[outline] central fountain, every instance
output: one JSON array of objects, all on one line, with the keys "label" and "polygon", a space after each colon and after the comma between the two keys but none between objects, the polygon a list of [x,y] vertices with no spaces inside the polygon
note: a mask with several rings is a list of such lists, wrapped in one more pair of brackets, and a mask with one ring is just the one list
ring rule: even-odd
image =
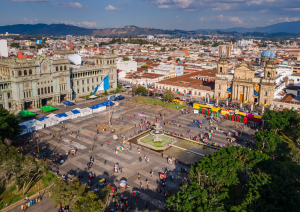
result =
[{"label": "central fountain", "polygon": [[153,127],[149,134],[137,140],[137,143],[143,146],[147,147],[151,149],[158,150],[163,150],[167,149],[170,145],[175,143],[176,141],[176,139],[170,136],[165,135],[163,132],[158,119],[157,118],[156,122]]}]

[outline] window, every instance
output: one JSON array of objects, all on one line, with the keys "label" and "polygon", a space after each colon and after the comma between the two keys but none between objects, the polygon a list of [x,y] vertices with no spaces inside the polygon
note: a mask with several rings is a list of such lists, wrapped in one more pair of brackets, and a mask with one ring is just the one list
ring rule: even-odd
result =
[{"label": "window", "polygon": [[270,77],[270,71],[268,71],[268,73],[267,77]]},{"label": "window", "polygon": [[51,91],[53,94],[53,86],[51,86]]},{"label": "window", "polygon": [[84,84],[84,80],[82,80],[82,86]]},{"label": "window", "polygon": [[18,71],[18,76],[22,76],[22,72],[20,71]]},{"label": "window", "polygon": [[201,96],[201,92],[199,92],[198,95]]},{"label": "window", "polygon": [[92,77],[92,79],[92,84],[94,81]]},{"label": "window", "polygon": [[97,83],[98,81],[98,76],[97,78]]},{"label": "window", "polygon": [[79,85],[79,81],[77,81],[77,85]]},{"label": "window", "polygon": [[299,78],[297,80],[299,83]]},{"label": "window", "polygon": [[186,90],[184,90],[184,93],[186,93]]},{"label": "window", "polygon": [[67,90],[65,88],[65,84],[64,86],[64,90]]},{"label": "window", "polygon": [[87,83],[89,83],[89,79],[87,79]]},{"label": "window", "polygon": [[220,67],[220,73],[222,73],[222,67]]},{"label": "window", "polygon": [[88,86],[87,91],[89,91],[89,87]]},{"label": "window", "polygon": [[64,70],[63,69],[61,65],[60,67],[60,71]]},{"label": "window", "polygon": [[267,90],[265,93],[265,96],[269,95],[268,94]]},{"label": "window", "polygon": [[221,95],[221,93],[218,93],[219,98]]},{"label": "window", "polygon": [[67,66],[64,66],[64,70],[67,70]]},{"label": "window", "polygon": [[48,93],[50,93],[50,87],[48,87]]},{"label": "window", "polygon": [[264,104],[268,103],[267,102],[267,100],[264,100]]},{"label": "window", "polygon": [[29,71],[29,75],[32,75],[32,70],[30,69]]},{"label": "window", "polygon": [[58,71],[58,67],[56,67],[56,71]]},{"label": "window", "polygon": [[175,91],[175,88],[173,88],[173,91]]},{"label": "window", "polygon": [[77,93],[79,94],[79,89],[77,89]]},{"label": "window", "polygon": [[9,108],[11,108],[12,104],[11,106],[11,102],[8,103]]},{"label": "window", "polygon": [[197,95],[197,92],[195,90],[194,94]]},{"label": "window", "polygon": [[221,85],[219,85],[219,89],[221,89]]},{"label": "window", "polygon": [[94,86],[92,86],[92,90],[94,90]]},{"label": "window", "polygon": [[38,88],[38,95],[40,95],[40,88]]},{"label": "window", "polygon": [[85,92],[84,89],[85,88],[82,88],[83,94]]},{"label": "window", "polygon": [[43,96],[43,88],[41,88],[41,93]]},{"label": "window", "polygon": [[47,90],[45,86],[44,91],[44,93],[47,94]]}]

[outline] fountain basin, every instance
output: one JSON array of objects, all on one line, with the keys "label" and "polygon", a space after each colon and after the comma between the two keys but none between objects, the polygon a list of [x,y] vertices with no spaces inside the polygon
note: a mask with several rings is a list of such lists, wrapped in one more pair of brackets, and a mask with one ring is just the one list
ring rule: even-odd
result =
[{"label": "fountain basin", "polygon": [[149,134],[141,138],[137,139],[137,143],[140,145],[147,147],[154,150],[164,150],[170,147],[169,143],[174,144],[175,144],[177,140],[174,138],[173,137],[162,134],[160,135],[161,139],[161,142],[154,142],[153,139],[153,135]]}]

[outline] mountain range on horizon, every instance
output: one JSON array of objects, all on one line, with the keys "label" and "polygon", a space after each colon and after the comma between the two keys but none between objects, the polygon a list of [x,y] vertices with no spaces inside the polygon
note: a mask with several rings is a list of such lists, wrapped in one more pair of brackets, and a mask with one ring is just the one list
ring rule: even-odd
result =
[{"label": "mountain range on horizon", "polygon": [[72,25],[60,24],[20,24],[12,25],[0,26],[0,34],[4,34],[7,32],[16,34],[45,35],[51,35],[55,36],[66,35],[78,35],[119,36],[132,35],[130,36],[144,35],[148,35],[167,34],[176,36],[182,34],[192,35],[200,32],[215,31],[227,32],[248,33],[254,32],[265,33],[300,33],[300,21],[296,21],[294,22],[286,22],[270,25],[263,27],[249,28],[237,27],[225,29],[199,29],[191,31],[183,30],[177,30],[179,29],[171,30],[160,29],[145,27],[139,27],[131,25],[119,28],[95,29],[80,27]]}]

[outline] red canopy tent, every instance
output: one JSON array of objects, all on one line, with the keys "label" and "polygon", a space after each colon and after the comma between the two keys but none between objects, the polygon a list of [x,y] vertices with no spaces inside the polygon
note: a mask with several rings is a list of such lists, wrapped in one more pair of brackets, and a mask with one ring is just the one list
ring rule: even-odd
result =
[{"label": "red canopy tent", "polygon": [[247,124],[247,117],[244,117],[243,122],[245,124]]},{"label": "red canopy tent", "polygon": [[232,117],[232,121],[236,120],[235,119],[235,115],[233,113]]},{"label": "red canopy tent", "polygon": [[225,120],[228,120],[229,116],[229,114],[225,114]]},{"label": "red canopy tent", "polygon": [[236,121],[236,122],[240,122],[240,116],[237,116]]}]

